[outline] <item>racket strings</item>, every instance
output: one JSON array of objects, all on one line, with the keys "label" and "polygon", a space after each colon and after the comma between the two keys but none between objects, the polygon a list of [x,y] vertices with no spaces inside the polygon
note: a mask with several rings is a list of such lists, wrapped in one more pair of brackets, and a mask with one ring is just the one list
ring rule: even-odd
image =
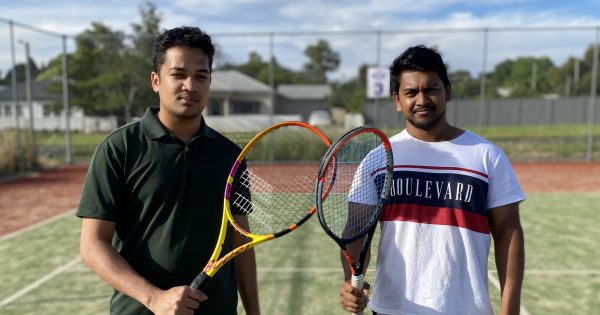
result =
[{"label": "racket strings", "polygon": [[238,169],[238,173],[234,178],[230,200],[232,207],[232,212],[247,216],[250,226],[250,233],[261,235],[273,234],[292,228],[315,209],[314,185],[321,158],[328,149],[328,145],[307,128],[288,126],[266,135],[255,144],[246,157],[248,167]]},{"label": "racket strings", "polygon": [[387,161],[387,154],[381,145],[382,141],[377,135],[370,133],[361,133],[351,138],[338,150],[327,166],[327,176],[335,176],[332,189],[331,195],[322,202],[322,208],[323,218],[328,228],[333,234],[342,239],[350,239],[369,230],[377,221],[380,209],[379,202],[385,176]]},{"label": "racket strings", "polygon": [[[249,221],[251,233],[260,235],[273,234],[286,229],[295,224],[305,216],[313,206],[314,202],[314,193],[306,189],[310,184],[314,183],[314,178],[304,177],[299,177],[293,182],[289,182],[284,185],[274,185],[269,178],[260,176],[250,170],[245,170],[241,176],[240,180],[235,183],[232,190],[233,194],[231,198],[231,202],[236,213],[246,215]],[[314,169],[315,175],[317,166],[315,164]]]},{"label": "racket strings", "polygon": [[[233,199],[233,203],[241,212],[241,214],[249,216],[252,220],[254,229],[261,231],[272,231],[276,230],[275,226],[279,220],[273,217],[274,213],[268,211],[268,206],[272,204],[272,186],[250,171],[246,169],[242,174],[237,186],[234,190],[235,197]],[[251,191],[256,192],[260,191],[261,193],[250,194]]]}]

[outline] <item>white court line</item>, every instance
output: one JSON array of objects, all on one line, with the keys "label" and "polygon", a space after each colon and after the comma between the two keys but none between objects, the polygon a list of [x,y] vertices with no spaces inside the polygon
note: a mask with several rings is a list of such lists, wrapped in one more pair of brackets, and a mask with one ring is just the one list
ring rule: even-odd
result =
[{"label": "white court line", "polygon": [[[600,269],[526,269],[524,274],[528,275],[600,275]],[[343,271],[341,266],[338,268],[330,268],[314,267],[310,268],[292,267],[280,267],[264,268],[258,267],[256,271],[262,272],[285,273],[330,273]],[[488,272],[490,277],[494,277],[498,272],[494,270]],[[371,273],[375,272],[375,269],[368,268],[367,273]]]},{"label": "white court line", "polygon": [[[262,268],[258,267],[257,270],[259,272],[285,273],[328,273],[339,272],[344,273],[341,266],[338,268],[317,268],[319,267],[311,268],[303,268],[291,267],[269,268]],[[365,272],[370,273],[375,272],[375,269],[369,269]]]},{"label": "white court line", "polygon": [[20,290],[14,293],[1,301],[0,302],[0,308],[1,308],[7,305],[26,294],[35,289],[39,287],[43,284],[48,281],[72,267],[80,261],[79,256],[66,264],[58,268],[46,275],[31,284]]},{"label": "white court line", "polygon": [[[500,291],[501,291],[501,287],[499,282],[497,278],[490,272],[488,272],[488,278],[491,283]],[[520,314],[523,315],[529,315],[531,314],[527,311],[523,305],[520,305]]]},{"label": "white court line", "polygon": [[[584,276],[587,275],[600,275],[600,269],[525,269],[525,275],[580,275]],[[498,271],[490,271],[496,273]]]},{"label": "white court line", "polygon": [[71,210],[54,216],[34,224],[20,229],[2,236],[0,236],[0,241],[5,241],[3,240],[9,239],[24,233],[30,231],[39,227],[53,222],[68,216],[69,215],[73,215],[75,210]]}]

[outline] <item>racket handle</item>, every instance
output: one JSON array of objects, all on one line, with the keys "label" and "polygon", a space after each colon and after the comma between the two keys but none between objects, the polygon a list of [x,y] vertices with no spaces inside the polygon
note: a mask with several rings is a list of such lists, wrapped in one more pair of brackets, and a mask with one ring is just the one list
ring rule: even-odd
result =
[{"label": "racket handle", "polygon": [[211,277],[207,275],[203,270],[192,282],[190,285],[190,287],[203,291],[205,289]]},{"label": "racket handle", "polygon": [[[355,288],[360,289],[358,290],[362,291],[364,282],[364,274],[357,275],[359,276],[352,275],[351,280],[351,285]],[[355,315],[362,315],[363,313],[362,309],[361,311],[352,314]]]}]

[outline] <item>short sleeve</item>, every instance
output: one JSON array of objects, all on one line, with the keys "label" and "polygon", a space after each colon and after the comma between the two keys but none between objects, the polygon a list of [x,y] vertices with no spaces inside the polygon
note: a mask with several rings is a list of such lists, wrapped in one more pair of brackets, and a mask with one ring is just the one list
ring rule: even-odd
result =
[{"label": "short sleeve", "polygon": [[489,184],[487,209],[489,209],[525,200],[527,198],[522,191],[513,169],[506,155],[498,148],[499,152],[492,164],[492,168],[489,177],[490,184]]},{"label": "short sleeve", "polygon": [[381,161],[385,160],[380,156],[387,153],[380,147],[371,151],[360,163],[354,175],[348,197],[348,201],[350,202],[373,205],[378,204],[379,198],[383,184],[381,181],[384,176],[380,173],[385,170],[385,165],[376,165]]},{"label": "short sleeve", "polygon": [[124,183],[124,178],[121,160],[117,157],[114,151],[104,142],[96,148],[92,158],[85,181],[78,209],[76,214],[80,217],[85,217],[94,218],[102,220],[117,221],[119,217],[119,210],[123,201]]}]

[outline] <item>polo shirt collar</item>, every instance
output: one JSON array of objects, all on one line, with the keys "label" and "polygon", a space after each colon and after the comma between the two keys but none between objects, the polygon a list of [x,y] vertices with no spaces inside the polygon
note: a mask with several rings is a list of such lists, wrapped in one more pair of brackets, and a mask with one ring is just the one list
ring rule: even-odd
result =
[{"label": "polo shirt collar", "polygon": [[[153,107],[149,107],[140,121],[141,126],[150,139],[154,140],[161,138],[165,136],[170,136],[170,133],[163,126],[160,122],[155,115],[159,110],[159,108]],[[198,132],[197,136],[201,137],[204,136],[211,138],[215,138],[217,135],[216,131],[215,131],[207,125],[203,117],[202,118],[200,128]]]}]

